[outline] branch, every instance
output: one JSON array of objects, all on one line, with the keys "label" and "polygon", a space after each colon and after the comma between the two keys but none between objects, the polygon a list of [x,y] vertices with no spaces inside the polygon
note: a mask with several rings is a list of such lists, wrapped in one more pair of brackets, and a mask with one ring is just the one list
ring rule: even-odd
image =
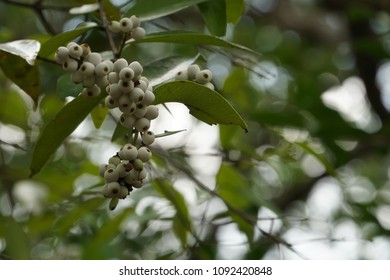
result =
[{"label": "branch", "polygon": [[107,16],[104,9],[103,2],[102,0],[98,0],[99,10],[100,16],[102,20],[104,29],[112,51],[114,59],[118,59],[120,57],[120,53],[114,41],[112,34],[109,29],[108,23],[109,23]]},{"label": "branch", "polygon": [[43,0],[38,0],[32,3],[28,3],[11,0],[0,0],[2,2],[13,5],[26,8],[32,9],[37,15],[39,19],[46,31],[50,34],[54,35],[57,33],[56,32],[52,26],[47,20],[43,12],[45,10],[55,10],[59,11],[68,12],[70,8],[71,7],[64,7],[49,5],[45,5],[43,4]]}]

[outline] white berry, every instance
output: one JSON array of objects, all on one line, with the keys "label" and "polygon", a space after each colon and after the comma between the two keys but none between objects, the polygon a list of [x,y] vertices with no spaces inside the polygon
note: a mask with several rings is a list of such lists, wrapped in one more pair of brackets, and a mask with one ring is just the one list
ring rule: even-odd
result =
[{"label": "white berry", "polygon": [[144,146],[138,149],[138,154],[137,158],[141,160],[142,162],[146,162],[149,161],[152,156],[152,153],[149,148],[148,148]]},{"label": "white berry", "polygon": [[154,142],[155,138],[155,134],[151,131],[146,131],[142,136],[142,142],[146,145],[150,145]]}]

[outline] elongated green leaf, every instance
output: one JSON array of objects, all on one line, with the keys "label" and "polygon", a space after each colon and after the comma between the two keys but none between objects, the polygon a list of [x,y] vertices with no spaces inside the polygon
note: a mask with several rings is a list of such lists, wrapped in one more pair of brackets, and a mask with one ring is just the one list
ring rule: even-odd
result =
[{"label": "elongated green leaf", "polygon": [[88,98],[84,96],[79,96],[66,105],[64,107],[57,115],[55,119],[50,122],[43,130],[36,144],[33,154],[32,161],[30,167],[30,176],[32,176],[39,172],[40,170],[50,157],[62,143],[77,127],[91,111],[107,94],[103,92],[100,96],[92,98]]},{"label": "elongated green leaf", "polygon": [[135,41],[131,39],[125,43],[128,44],[142,43],[157,42],[165,42],[178,43],[200,45],[210,45],[222,47],[233,48],[239,49],[248,52],[258,55],[260,54],[244,46],[230,42],[214,36],[201,33],[192,32],[184,31],[163,31],[165,32],[152,33],[145,37],[144,39]]},{"label": "elongated green leaf", "polygon": [[5,238],[6,244],[5,256],[6,254],[11,258],[17,260],[23,260],[30,259],[30,248],[29,241],[28,237],[23,228],[23,225],[17,222],[11,217],[7,217],[0,215],[0,237]]},{"label": "elongated green leaf", "polygon": [[163,84],[155,89],[154,91],[156,98],[154,103],[159,104],[167,102],[179,102],[185,104],[190,109],[190,113],[194,115],[197,118],[209,124],[227,124],[238,125],[244,129],[247,129],[247,125],[242,118],[226,99],[217,92],[199,84],[189,81],[176,81]]},{"label": "elongated green leaf", "polygon": [[80,93],[83,87],[82,84],[74,84],[71,80],[71,78],[69,74],[65,74],[61,76],[61,77],[57,79],[57,84],[56,91],[59,97],[60,97],[64,100],[66,99],[65,98],[70,96],[75,97]]},{"label": "elongated green leaf", "polygon": [[100,128],[107,116],[109,112],[108,108],[104,106],[99,106],[101,105],[97,106],[91,111],[91,117],[95,128]]},{"label": "elongated green leaf", "polygon": [[236,23],[237,23],[243,13],[245,9],[245,0],[226,0],[226,6],[227,22],[235,24]]},{"label": "elongated green leaf", "polygon": [[27,93],[36,103],[37,101],[40,88],[40,80],[39,71],[38,67],[29,65],[26,60],[20,57],[6,52],[0,51],[0,67],[3,71],[6,76],[14,83]]},{"label": "elongated green leaf", "polygon": [[200,55],[196,55],[195,57],[191,58],[175,56],[164,57],[164,58],[154,61],[146,65],[143,70],[144,75],[149,78],[149,83],[152,87],[163,83],[173,78],[177,72],[186,69],[190,65],[194,63],[199,59],[201,59]]},{"label": "elongated green leaf", "polygon": [[38,41],[34,40],[30,40],[24,39],[26,40],[19,40],[0,44],[0,50],[7,52],[14,55],[19,56],[25,60],[28,64],[33,65],[40,49],[41,45]]},{"label": "elongated green leaf", "polygon": [[215,0],[211,1],[205,2],[198,4],[198,6],[206,23],[207,27],[211,34],[218,36],[224,36],[226,32],[227,19],[226,16],[226,7],[225,0]]},{"label": "elongated green leaf", "polygon": [[143,0],[141,1],[136,1],[135,5],[130,8],[125,14],[125,16],[138,15],[142,20],[148,20],[158,18],[164,16],[175,13],[181,10],[197,4],[208,0],[166,0],[162,1],[150,0]]},{"label": "elongated green leaf", "polygon": [[97,24],[92,22],[88,22],[77,28],[73,30],[65,32],[55,36],[43,43],[41,49],[39,53],[40,56],[45,58],[49,56],[55,52],[58,47],[65,45],[72,40],[90,30],[97,27]]}]

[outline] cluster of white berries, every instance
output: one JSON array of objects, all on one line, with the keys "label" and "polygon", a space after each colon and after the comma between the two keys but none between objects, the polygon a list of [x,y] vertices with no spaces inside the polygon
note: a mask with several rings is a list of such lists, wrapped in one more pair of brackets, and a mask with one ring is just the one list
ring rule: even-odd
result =
[{"label": "cluster of white berries", "polygon": [[176,73],[175,78],[176,81],[185,80],[193,81],[197,83],[201,84],[213,90],[214,90],[214,86],[211,82],[212,78],[213,78],[212,73],[211,71],[207,69],[201,70],[199,66],[195,64],[192,64],[185,70],[180,71]]},{"label": "cluster of white berries", "polygon": [[[143,164],[150,160],[152,154],[148,147],[142,145],[138,148],[131,144],[125,144],[116,155],[110,158],[108,164],[102,164],[99,169],[100,175],[104,178],[105,182],[102,192],[103,196],[111,199],[109,206],[110,210],[114,210],[118,203],[119,199],[125,199],[134,188],[141,188],[143,185],[143,180],[147,177],[147,172]],[[149,132],[142,135],[142,143],[146,145],[146,143],[153,143],[155,137],[153,133]]]},{"label": "cluster of white berries", "polygon": [[108,95],[105,100],[105,105],[111,109],[118,108],[122,113],[119,120],[123,126],[130,129],[134,128],[141,133],[147,133],[150,127],[151,120],[157,118],[159,114],[158,107],[152,104],[155,98],[155,96],[147,78],[142,76],[143,68],[139,62],[135,61],[129,64],[123,57],[114,62],[113,68],[113,72],[109,73],[108,78],[109,84],[106,88]]},{"label": "cluster of white berries", "polygon": [[134,15],[128,18],[126,17],[120,19],[120,21],[116,21],[114,20],[109,23],[109,30],[114,33],[123,33],[127,35],[135,40],[140,40],[144,38],[145,34],[145,30],[141,27],[140,26],[140,19],[136,16]]},{"label": "cluster of white berries", "polygon": [[[155,98],[152,87],[146,77],[142,76],[143,67],[137,60],[130,63],[124,58],[120,58],[115,61],[103,60],[100,54],[92,51],[88,45],[72,42],[65,46],[59,47],[54,55],[57,63],[61,64],[64,70],[70,73],[72,81],[77,84],[81,83],[85,87],[80,94],[89,97],[98,96],[103,88],[108,94],[104,102],[109,109],[116,109],[122,112],[118,121],[126,128],[136,135],[134,144],[125,144],[117,154],[109,159],[108,164],[101,165],[99,171],[105,182],[102,192],[103,196],[111,199],[109,206],[110,210],[114,210],[119,200],[126,198],[133,189],[142,187],[147,174],[144,164],[151,158],[152,154],[148,146],[154,142],[155,134],[150,129],[151,120],[158,118],[159,112],[158,107],[152,104]],[[113,32],[122,32],[136,40],[142,38],[146,32],[140,26],[140,20],[135,16],[128,18],[123,18],[118,22],[113,20],[108,27]]]},{"label": "cluster of white berries", "polygon": [[82,94],[87,96],[94,97],[99,95],[101,91],[101,88],[105,88],[108,84],[108,75],[113,69],[113,62],[109,60],[103,60],[100,53],[92,52],[88,44],[84,43],[80,45],[74,42],[70,42],[66,47],[62,46],[58,48],[55,54],[55,59],[57,63],[62,64],[63,69],[69,73],[70,73],[72,82],[76,84],[82,83],[84,87]]}]

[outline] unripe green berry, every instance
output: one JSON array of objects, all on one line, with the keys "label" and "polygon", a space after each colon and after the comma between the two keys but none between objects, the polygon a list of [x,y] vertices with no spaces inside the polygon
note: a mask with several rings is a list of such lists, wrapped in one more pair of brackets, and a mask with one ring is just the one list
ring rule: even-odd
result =
[{"label": "unripe green berry", "polygon": [[190,65],[187,69],[187,73],[189,81],[190,80],[194,80],[196,79],[196,75],[201,71],[199,66],[195,64]]},{"label": "unripe green berry", "polygon": [[120,26],[120,30],[125,33],[127,33],[131,31],[133,27],[133,25],[132,21],[128,18],[125,17],[123,18],[119,21]]},{"label": "unripe green berry", "polygon": [[132,162],[133,166],[133,169],[137,171],[139,171],[143,170],[144,166],[143,161],[137,158],[138,159],[136,159]]},{"label": "unripe green berry", "polygon": [[107,183],[114,182],[115,182],[119,179],[119,175],[115,168],[111,168],[107,169],[104,173],[104,179],[105,179]]},{"label": "unripe green berry", "polygon": [[141,160],[142,162],[146,162],[149,161],[152,156],[152,153],[149,148],[145,147],[145,146],[138,148],[138,153],[137,158]]},{"label": "unripe green berry", "polygon": [[211,81],[212,79],[212,72],[210,70],[206,69],[201,71],[197,74],[195,79],[197,83],[204,84],[205,84]]},{"label": "unripe green berry", "polygon": [[109,208],[112,212],[117,206],[119,201],[117,197],[113,197],[115,198],[112,198],[109,204]]},{"label": "unripe green berry", "polygon": [[131,36],[135,41],[140,40],[144,38],[145,36],[145,32],[144,28],[140,27],[138,27],[133,30],[132,29]]},{"label": "unripe green berry", "polygon": [[155,134],[151,131],[146,131],[146,132],[142,134],[142,141],[145,145],[149,146],[148,145],[154,144],[153,143],[155,139]]}]

